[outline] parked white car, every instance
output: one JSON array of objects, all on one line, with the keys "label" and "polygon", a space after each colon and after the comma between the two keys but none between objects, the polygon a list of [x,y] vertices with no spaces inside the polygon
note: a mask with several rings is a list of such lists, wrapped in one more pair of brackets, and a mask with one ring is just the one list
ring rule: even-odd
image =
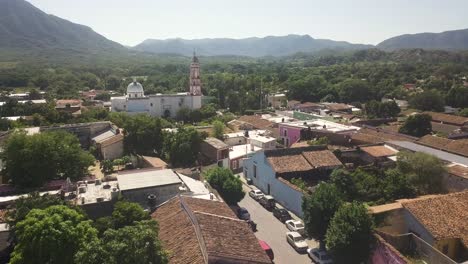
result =
[{"label": "parked white car", "polygon": [[253,199],[258,201],[258,200],[264,196],[263,192],[261,192],[261,191],[257,189],[254,189],[249,192],[249,196],[253,198]]},{"label": "parked white car", "polygon": [[285,223],[286,227],[291,231],[297,232],[304,236],[305,233],[305,229],[304,225],[301,221],[295,220],[286,220]]},{"label": "parked white car", "polygon": [[314,262],[318,264],[332,264],[333,262],[331,258],[327,253],[326,251],[318,248],[310,248],[306,250],[309,256],[313,261]]},{"label": "parked white car", "polygon": [[297,232],[287,232],[286,234],[286,238],[288,242],[296,251],[300,253],[304,253],[307,251],[308,247],[308,245],[303,237]]}]

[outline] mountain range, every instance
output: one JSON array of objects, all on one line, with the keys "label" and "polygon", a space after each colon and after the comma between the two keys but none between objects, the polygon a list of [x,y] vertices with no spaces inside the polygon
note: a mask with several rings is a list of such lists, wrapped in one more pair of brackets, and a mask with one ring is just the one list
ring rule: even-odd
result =
[{"label": "mountain range", "polygon": [[257,57],[268,56],[281,56],[290,55],[299,52],[306,52],[311,53],[326,49],[347,50],[352,50],[365,49],[373,47],[372,45],[352,44],[348,42],[323,39],[315,39],[308,35],[289,35],[285,36],[269,36],[262,38],[253,37],[251,38],[237,39],[221,38],[188,40],[179,38],[175,39],[160,40],[150,39],[146,40],[134,47],[134,49],[141,51],[157,53],[176,53],[186,55],[190,55],[195,49],[197,53],[207,56],[232,55]]},{"label": "mountain range", "polygon": [[37,51],[47,54],[67,53],[90,54],[118,52],[127,50],[120,44],[107,39],[94,31],[89,27],[74,23],[55,16],[51,15],[45,13],[28,2],[23,0],[0,0],[0,50],[16,51],[28,54]]},{"label": "mountain range", "polygon": [[191,55],[195,49],[198,55],[209,56],[227,55],[256,57],[269,56],[282,56],[291,55],[299,52],[314,53],[326,50],[335,50],[344,51],[374,48],[385,50],[409,49],[413,48],[451,50],[468,50],[468,29],[442,32],[443,33],[425,33],[409,35],[402,35],[385,40],[376,46],[323,39],[316,39],[308,35],[269,36],[262,38],[255,37],[242,39],[235,39],[221,38],[188,40],[179,38],[162,40],[148,39],[133,47],[126,47],[116,42],[112,41],[97,33],[89,27],[71,22],[53,15],[47,14],[24,0],[0,0],[0,59],[34,56],[41,56],[47,59],[59,56],[92,57],[96,55],[128,56],[136,53],[141,55],[145,53]]},{"label": "mountain range", "polygon": [[377,45],[377,49],[378,48],[385,50],[410,49],[417,48],[431,50],[450,50],[454,51],[459,50],[468,50],[468,29],[459,30],[447,31],[439,33],[430,33],[408,34],[398,36],[387,39]]}]

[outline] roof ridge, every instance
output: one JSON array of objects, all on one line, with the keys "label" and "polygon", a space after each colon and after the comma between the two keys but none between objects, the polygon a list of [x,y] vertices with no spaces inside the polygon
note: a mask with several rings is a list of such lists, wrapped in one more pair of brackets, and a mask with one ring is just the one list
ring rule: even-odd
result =
[{"label": "roof ridge", "polygon": [[219,215],[205,212],[199,211],[193,211],[194,215],[196,213],[206,215],[212,216],[216,217],[230,220],[234,220],[238,222],[244,222],[246,221],[235,218],[224,216]]},{"label": "roof ridge", "polygon": [[181,206],[181,208],[185,211],[191,222],[194,228],[197,239],[199,243],[200,249],[202,253],[204,260],[205,263],[208,264],[208,255],[205,241],[201,231],[200,225],[199,225],[198,221],[194,215],[193,212],[181,195],[178,196]]}]

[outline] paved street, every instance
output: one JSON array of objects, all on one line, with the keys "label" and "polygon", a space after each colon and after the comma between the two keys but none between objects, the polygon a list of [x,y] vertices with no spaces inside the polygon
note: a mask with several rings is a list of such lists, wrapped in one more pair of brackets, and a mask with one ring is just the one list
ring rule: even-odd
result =
[{"label": "paved street", "polygon": [[257,202],[251,198],[248,194],[250,190],[246,185],[242,185],[247,194],[243,200],[239,202],[239,206],[244,207],[249,211],[251,218],[257,225],[258,231],[255,233],[258,238],[267,242],[273,250],[275,256],[274,261],[275,263],[282,264],[311,263],[310,258],[305,254],[302,255],[298,253],[290,246],[286,240],[286,233],[288,230],[284,224],[274,217],[272,213],[264,208]]}]

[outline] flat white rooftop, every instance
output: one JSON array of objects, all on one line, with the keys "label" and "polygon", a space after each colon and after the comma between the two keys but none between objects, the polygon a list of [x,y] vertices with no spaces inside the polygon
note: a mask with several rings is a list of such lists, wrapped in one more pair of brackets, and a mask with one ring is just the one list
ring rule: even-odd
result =
[{"label": "flat white rooftop", "polygon": [[[82,193],[78,193],[77,200],[79,205],[80,204],[85,204],[96,203],[98,198],[102,199],[102,201],[110,201],[112,198],[111,192],[115,191],[114,190],[118,191],[118,182],[116,181],[111,181],[107,182],[102,182],[101,184],[97,185],[94,183],[88,183],[85,188],[86,192]],[[108,188],[104,186],[109,185]]]},{"label": "flat white rooftop", "polygon": [[254,146],[252,151],[252,145],[250,144],[243,144],[245,145],[241,145],[231,146],[229,149],[229,159],[233,160],[247,155],[254,152],[261,150],[262,150],[262,148]]},{"label": "flat white rooftop", "polygon": [[182,182],[178,175],[173,171],[169,169],[160,170],[156,169],[142,169],[138,170],[134,170],[125,172],[121,172],[117,175],[117,179],[119,184],[119,189],[122,191],[160,186],[175,184],[181,184]]},{"label": "flat white rooftop", "polygon": [[346,125],[321,119],[315,119],[311,120],[308,120],[293,122],[285,124],[280,124],[284,126],[303,128],[307,128],[309,127],[314,130],[324,130],[334,132],[339,132],[348,131],[359,130],[360,128],[356,126]]}]

